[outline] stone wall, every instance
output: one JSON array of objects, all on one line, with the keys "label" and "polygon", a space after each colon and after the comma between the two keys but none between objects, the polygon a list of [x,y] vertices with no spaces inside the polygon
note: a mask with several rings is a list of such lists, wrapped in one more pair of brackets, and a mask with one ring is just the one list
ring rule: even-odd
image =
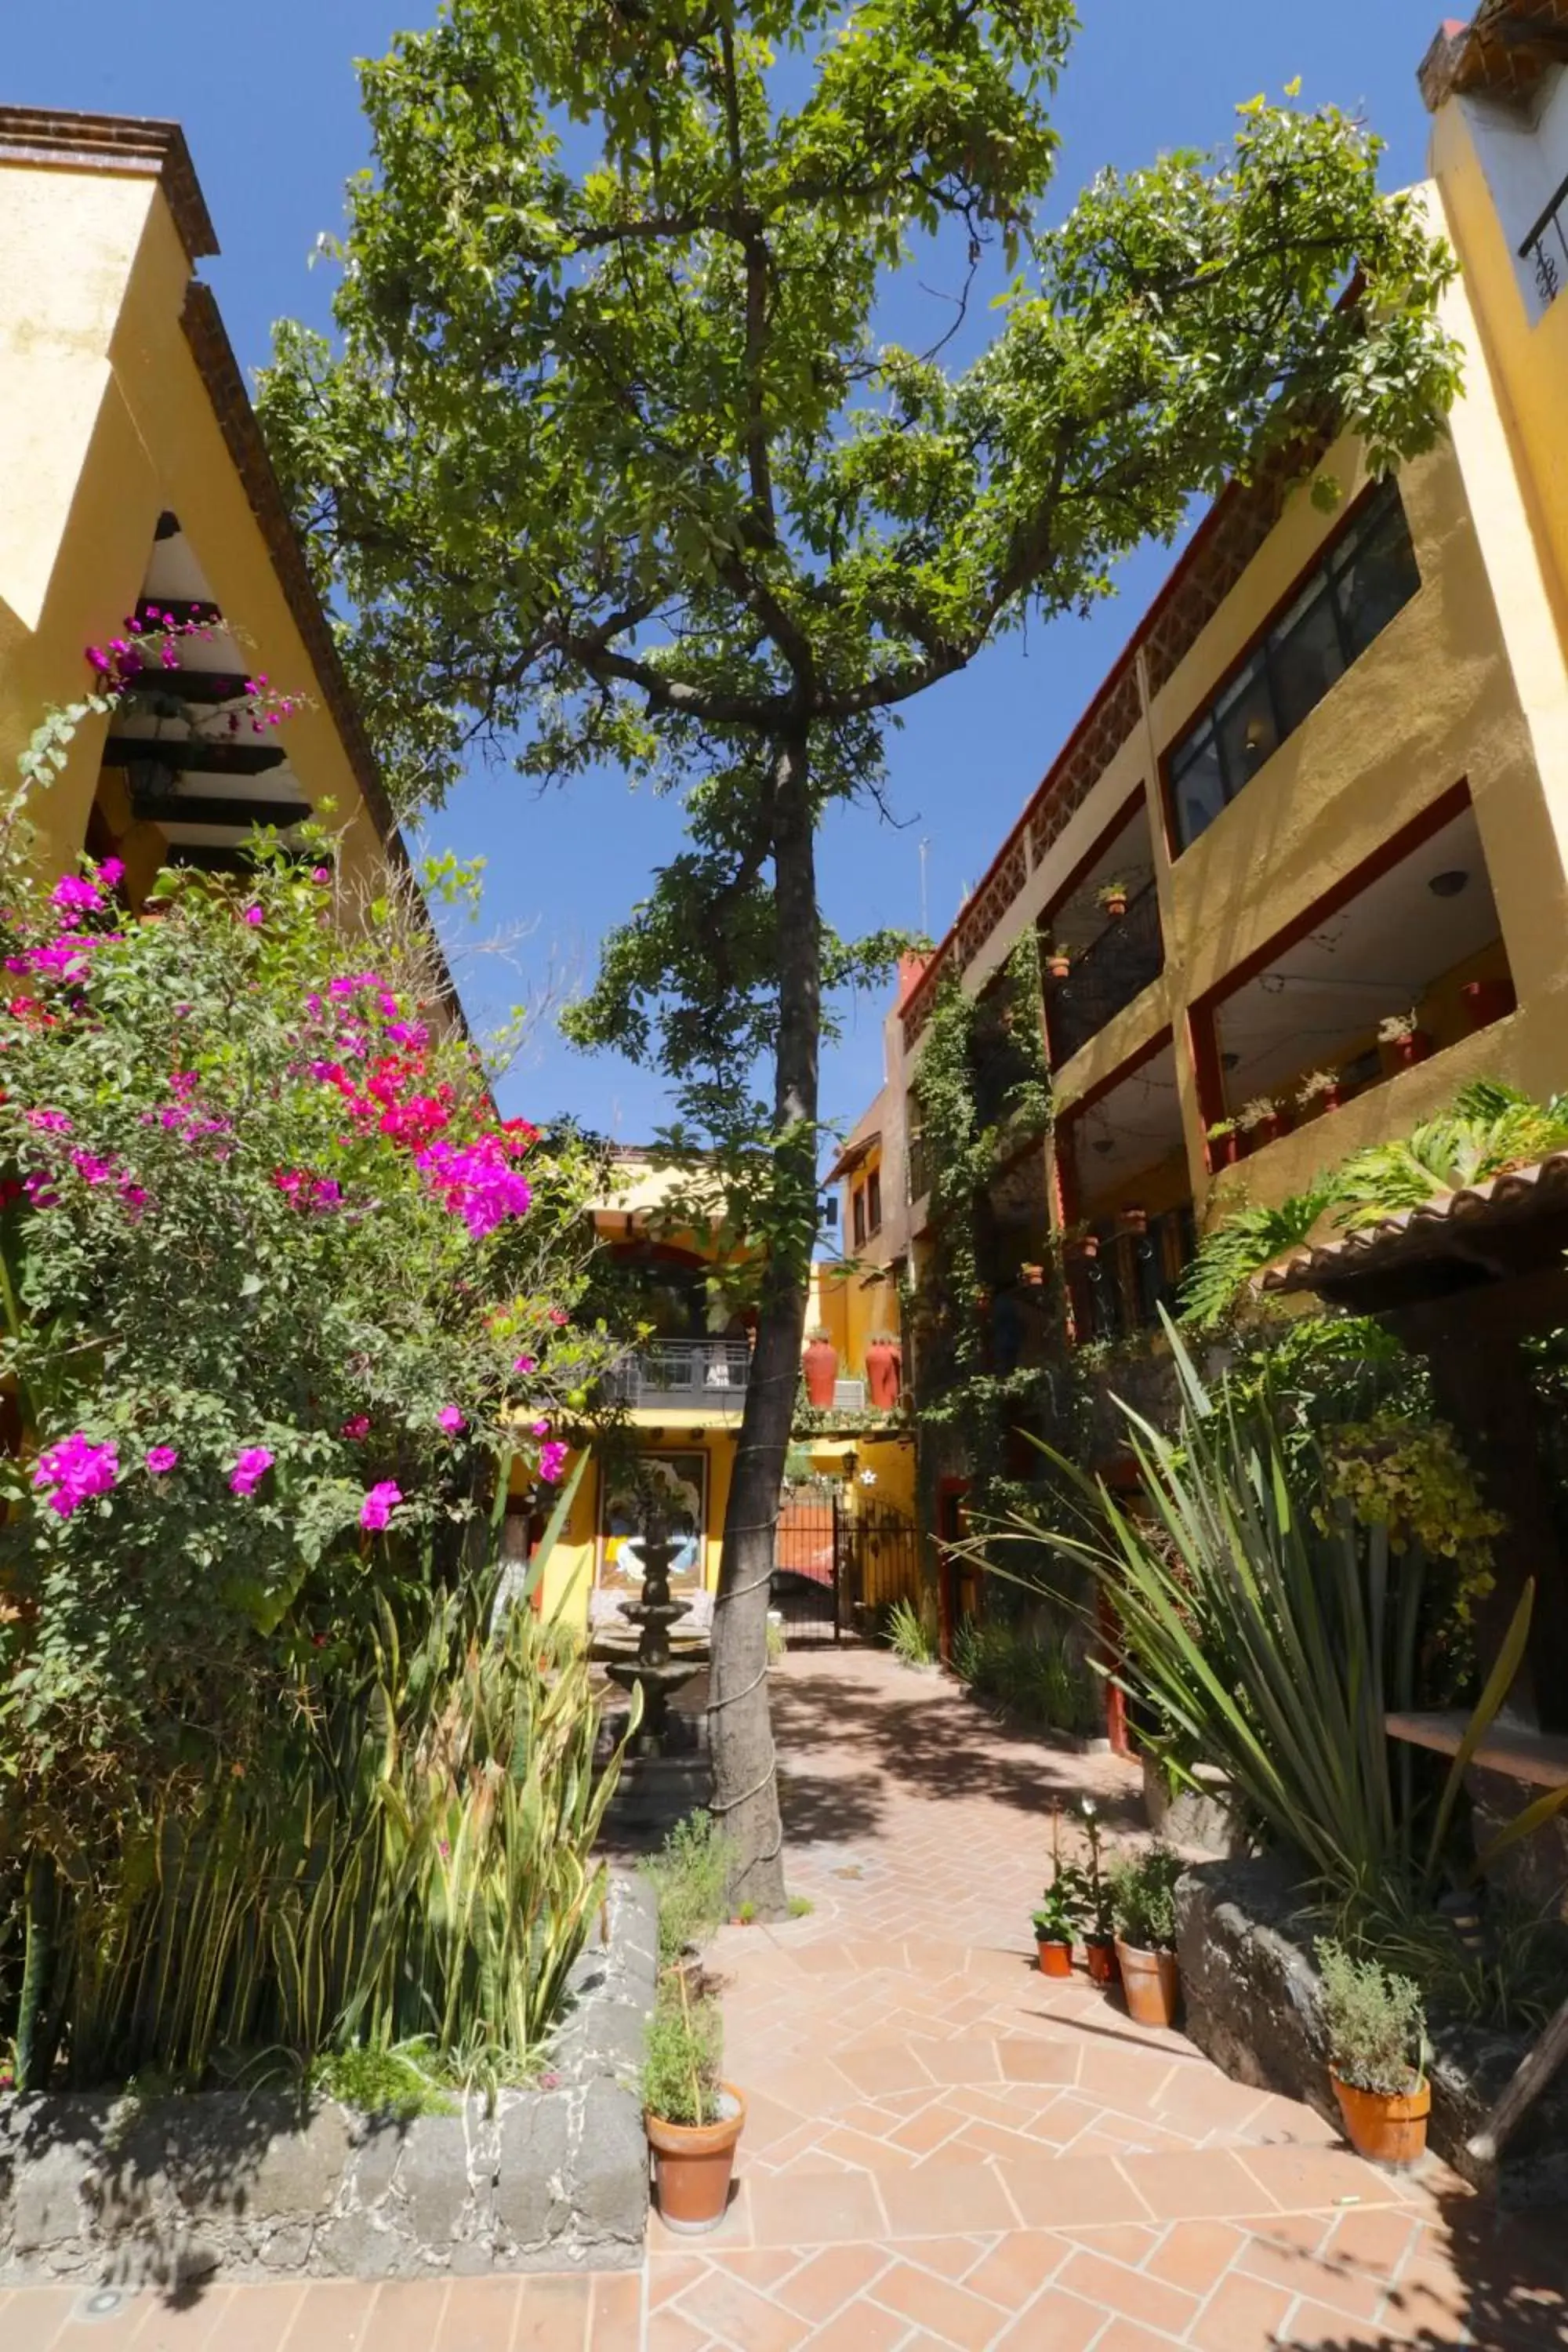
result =
[{"label": "stone wall", "polygon": [[[1310,1956],[1317,1929],[1305,1914],[1304,1896],[1280,1862],[1272,1857],[1203,1864],[1184,1875],[1177,1891],[1178,1935],[1186,2032],[1231,2077],[1302,2100],[1339,2126],[1340,2119],[1329,2081],[1317,1976]],[[1505,2150],[1495,2177],[1481,2173],[1466,2153],[1465,2142],[1477,2131],[1531,2044],[1532,2035],[1434,2021],[1430,2074],[1434,2095],[1427,2145],[1459,2172],[1510,2207],[1548,2203],[1568,2199],[1568,2077],[1561,2077],[1540,2098]]]},{"label": "stone wall", "polygon": [[613,1878],[599,1929],[572,1970],[572,2001],[536,2087],[453,2102],[453,2112],[398,2122],[279,2093],[211,2093],[149,2099],[86,2095],[36,2096],[0,2105],[0,2284],[35,2278],[164,2284],[198,2277],[391,2277],[552,2268],[619,2269],[641,2261],[647,2205],[647,2156],[636,2082],[657,1973],[657,1922],[651,1891],[633,1875]]}]

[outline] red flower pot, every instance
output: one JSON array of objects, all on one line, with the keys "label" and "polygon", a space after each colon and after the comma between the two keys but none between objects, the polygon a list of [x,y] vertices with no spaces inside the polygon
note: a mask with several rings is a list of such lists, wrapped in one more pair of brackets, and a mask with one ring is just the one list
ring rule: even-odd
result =
[{"label": "red flower pot", "polygon": [[1429,1034],[1418,1029],[1405,1036],[1385,1042],[1385,1049],[1391,1069],[1394,1072],[1421,1063],[1430,1056],[1434,1049],[1433,1041]]},{"label": "red flower pot", "polygon": [[1416,2091],[1404,2095],[1371,2092],[1343,2083],[1331,2068],[1331,2083],[1339,2105],[1347,2137],[1357,2153],[1372,2161],[1396,2168],[1412,2166],[1424,2155],[1431,2101],[1431,2084],[1425,2080]]},{"label": "red flower pot", "polygon": [[1036,1937],[1039,1970],[1042,1975],[1058,1979],[1069,1979],[1072,1974],[1072,1947],[1068,1942]]},{"label": "red flower pot", "polygon": [[1233,1131],[1208,1139],[1209,1164],[1212,1171],[1236,1165],[1240,1156],[1239,1137]]},{"label": "red flower pot", "polygon": [[1104,1987],[1113,1987],[1118,1983],[1120,1973],[1116,1945],[1111,1937],[1088,1937],[1085,1940],[1086,1960],[1089,1977],[1093,1983]]},{"label": "red flower pot", "polygon": [[1517,996],[1511,979],[1475,980],[1464,985],[1460,992],[1472,1032],[1479,1031],[1507,1016],[1516,1009]]},{"label": "red flower pot", "polygon": [[808,1402],[814,1409],[830,1411],[834,1408],[838,1363],[837,1350],[829,1340],[813,1340],[807,1344],[803,1352],[803,1368]]},{"label": "red flower pot", "polygon": [[865,1368],[870,1404],[878,1410],[891,1411],[897,1407],[901,1389],[901,1354],[896,1344],[872,1341],[865,1349]]}]

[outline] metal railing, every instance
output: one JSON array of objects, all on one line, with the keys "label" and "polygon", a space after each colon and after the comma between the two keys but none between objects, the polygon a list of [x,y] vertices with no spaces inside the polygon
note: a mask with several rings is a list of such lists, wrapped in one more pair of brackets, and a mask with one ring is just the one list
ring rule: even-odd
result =
[{"label": "metal railing", "polygon": [[1530,264],[1542,305],[1549,307],[1562,289],[1568,271],[1568,180],[1563,181],[1518,247],[1520,257]]},{"label": "metal railing", "polygon": [[664,1339],[649,1342],[609,1376],[608,1387],[615,1401],[630,1408],[658,1407],[720,1411],[742,1409],[750,1375],[751,1351],[746,1339],[721,1337],[693,1340]]},{"label": "metal railing", "polygon": [[1047,1011],[1052,1066],[1061,1066],[1159,975],[1163,966],[1163,949],[1155,887],[1152,882],[1130,902],[1123,917],[1107,921],[1106,928],[1071,965],[1068,976],[1049,992]]},{"label": "metal railing", "polygon": [[1196,1236],[1192,1208],[1185,1206],[1150,1217],[1142,1234],[1110,1228],[1101,1232],[1098,1257],[1074,1259],[1068,1276],[1079,1339],[1116,1342],[1157,1327],[1161,1309],[1175,1314],[1181,1277],[1195,1249]]}]

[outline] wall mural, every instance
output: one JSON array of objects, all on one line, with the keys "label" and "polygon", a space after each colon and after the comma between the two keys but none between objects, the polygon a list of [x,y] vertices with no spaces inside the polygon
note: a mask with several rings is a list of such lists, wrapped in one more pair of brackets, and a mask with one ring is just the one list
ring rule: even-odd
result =
[{"label": "wall mural", "polygon": [[703,1539],[707,1513],[708,1454],[700,1450],[639,1454],[632,1464],[600,1473],[598,1589],[630,1594],[643,1583],[642,1540],[643,1505],[637,1488],[651,1486],[665,1504],[673,1549],[670,1566],[671,1590],[695,1591],[702,1586]]}]

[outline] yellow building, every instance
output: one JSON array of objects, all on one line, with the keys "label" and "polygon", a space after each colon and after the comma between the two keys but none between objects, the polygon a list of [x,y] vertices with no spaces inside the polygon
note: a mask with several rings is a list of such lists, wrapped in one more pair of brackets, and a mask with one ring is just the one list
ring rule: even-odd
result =
[{"label": "yellow building", "polygon": [[[158,673],[160,702],[88,720],[74,741],[64,774],[34,805],[45,856],[57,869],[71,865],[81,849],[122,857],[133,901],[162,863],[229,869],[252,824],[292,824],[314,809],[343,835],[342,866],[349,882],[402,856],[386,796],[268,461],[211,291],[195,273],[217,245],[181,131],[174,125],[0,106],[0,441],[6,487],[0,507],[0,770],[9,774],[45,710],[75,701],[91,681],[86,655],[154,611],[202,623],[204,633],[180,640],[177,670]],[[278,736],[229,732],[247,679],[262,675],[300,706]]]},{"label": "yellow building", "polygon": [[[1282,465],[1217,499],[916,984],[901,991],[882,1097],[856,1131],[909,1134],[905,1246],[918,1272],[931,1221],[910,1085],[943,974],[984,1002],[1021,939],[1036,934],[1045,973],[1040,1005],[1055,1106],[1054,1135],[1007,1176],[1038,1214],[998,1218],[998,1288],[1026,1287],[1048,1240],[1061,1245],[1077,1337],[1115,1340],[1152,1326],[1204,1225],[1222,1202],[1280,1200],[1326,1165],[1420,1118],[1483,1073],[1542,1095],[1568,1086],[1568,692],[1563,589],[1568,549],[1568,247],[1548,270],[1539,258],[1568,204],[1568,9],[1546,10],[1558,30],[1521,77],[1520,44],[1493,38],[1505,8],[1491,5],[1471,31],[1446,33],[1423,82],[1436,109],[1431,208],[1462,263],[1444,313],[1465,352],[1465,391],[1441,444],[1387,484],[1373,483],[1352,440],[1307,454],[1345,493],[1326,515]],[[1516,214],[1548,180],[1556,193],[1522,225],[1501,212],[1500,152],[1509,155]],[[1498,107],[1509,110],[1509,139],[1546,142],[1530,176],[1499,141]],[[1510,66],[1509,94],[1481,89],[1477,58]]]}]

